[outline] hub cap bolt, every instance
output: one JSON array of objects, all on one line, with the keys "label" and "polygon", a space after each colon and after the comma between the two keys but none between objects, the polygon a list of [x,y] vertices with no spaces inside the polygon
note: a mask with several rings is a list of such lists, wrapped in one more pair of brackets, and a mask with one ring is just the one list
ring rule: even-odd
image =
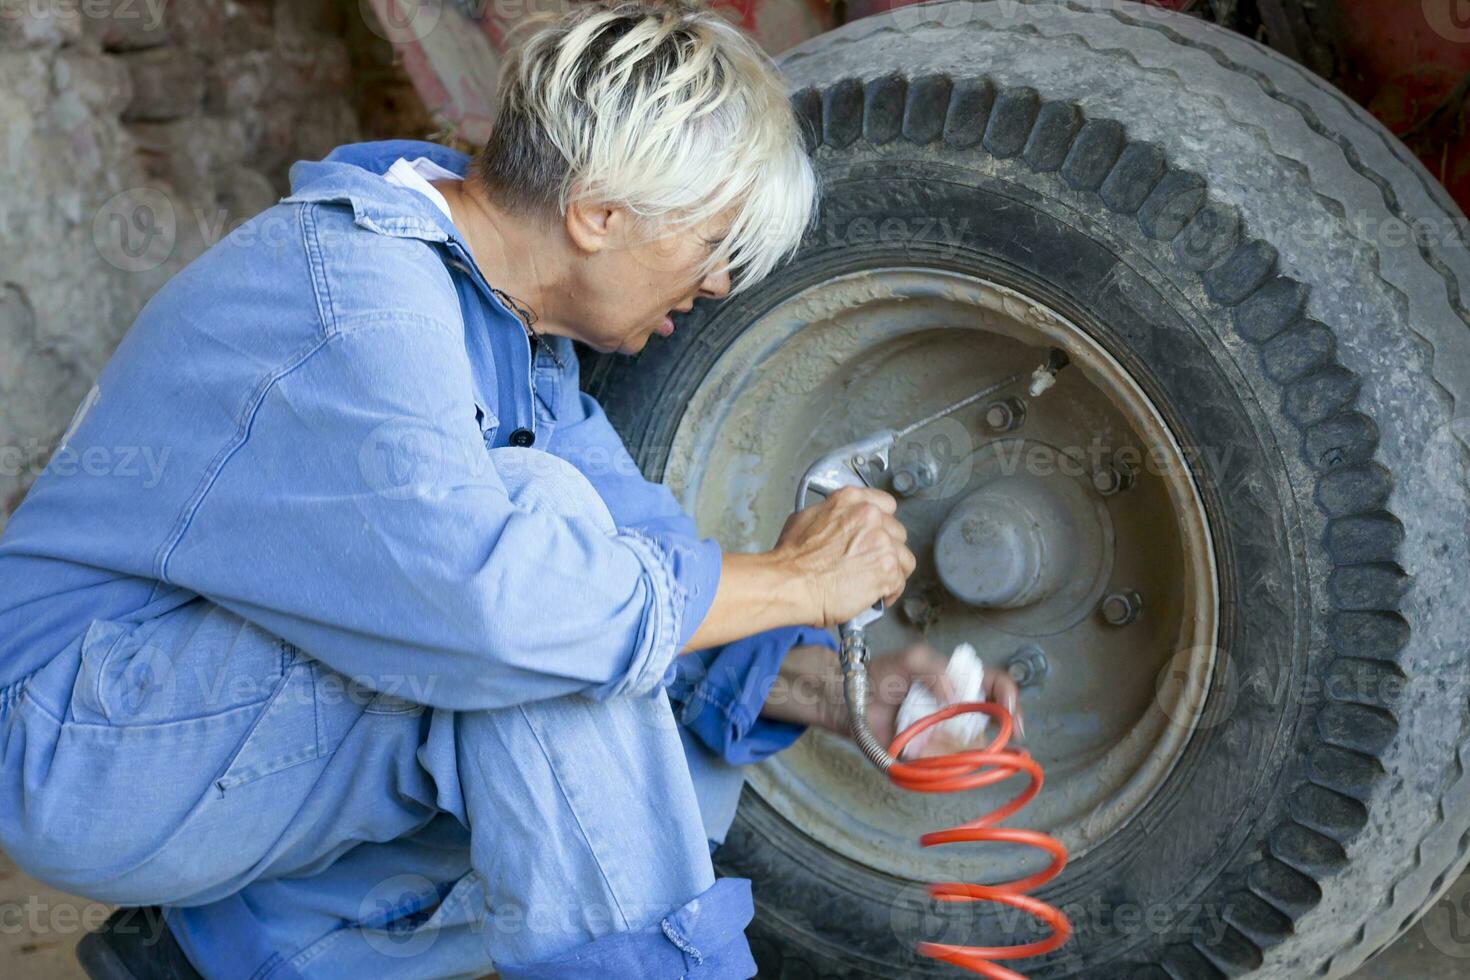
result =
[{"label": "hub cap bolt", "polygon": [[1131,470],[1113,465],[1109,465],[1094,472],[1092,478],[1093,487],[1101,496],[1110,496],[1133,487],[1135,476]]},{"label": "hub cap bolt", "polygon": [[1142,611],[1142,598],[1136,590],[1129,588],[1113,592],[1104,597],[1100,607],[1104,620],[1112,626],[1125,626],[1134,621]]},{"label": "hub cap bolt", "polygon": [[931,602],[924,598],[915,596],[903,599],[900,605],[901,610],[908,621],[922,630],[926,629],[937,620],[937,612]]},{"label": "hub cap bolt", "polygon": [[892,488],[899,495],[908,496],[933,486],[937,480],[934,466],[926,462],[909,464],[895,471],[892,480]]},{"label": "hub cap bolt", "polygon": [[997,432],[1008,432],[1019,428],[1026,418],[1026,404],[1018,397],[1008,397],[993,402],[985,408],[984,417],[985,425]]},{"label": "hub cap bolt", "polygon": [[1043,650],[1034,644],[1028,644],[1020,648],[1006,663],[1007,672],[1021,689],[1040,685],[1049,675],[1049,664]]}]

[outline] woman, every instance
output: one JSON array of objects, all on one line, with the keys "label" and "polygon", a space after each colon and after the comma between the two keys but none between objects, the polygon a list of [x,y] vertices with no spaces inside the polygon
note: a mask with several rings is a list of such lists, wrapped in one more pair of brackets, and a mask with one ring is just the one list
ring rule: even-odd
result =
[{"label": "woman", "polygon": [[[240,228],[169,283],[140,316],[67,431],[64,450],[84,457],[91,446],[143,446],[167,462],[150,480],[54,467],[40,478],[0,539],[0,802],[0,844],[33,876],[102,901],[167,907],[168,933],[206,976],[476,975],[517,977],[746,977],[755,970],[741,931],[752,913],[747,882],[713,879],[708,844],[724,836],[746,763],[790,743],[806,721],[843,729],[840,709],[820,698],[765,698],[779,668],[799,691],[830,674],[827,627],[900,590],[914,563],[886,494],[847,491],[792,519],[770,553],[735,556],[700,538],[665,488],[645,482],[596,403],[580,393],[573,341],[628,354],[674,329],[671,313],[752,286],[796,246],[814,208],[815,180],[779,78],[766,58],[718,17],[678,6],[581,5],[531,36],[505,69],[495,134],[474,161],[435,145],[400,142],[351,146],[292,170],[292,196]],[[892,732],[894,708],[915,677],[943,665],[923,649],[882,659],[874,726]]]}]

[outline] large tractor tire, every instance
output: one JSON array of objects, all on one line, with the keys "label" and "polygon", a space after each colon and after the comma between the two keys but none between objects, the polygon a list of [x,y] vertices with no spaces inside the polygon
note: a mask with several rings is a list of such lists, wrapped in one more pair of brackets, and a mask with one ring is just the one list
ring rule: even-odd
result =
[{"label": "large tractor tire", "polygon": [[[921,560],[902,607],[874,629],[878,652],[924,637],[943,651],[971,640],[990,664],[1017,661],[1031,750],[1048,771],[1042,795],[1012,824],[1050,830],[1072,849],[1070,868],[1038,894],[1071,914],[1077,932],[1064,950],[1018,966],[1032,978],[1343,977],[1405,931],[1463,871],[1470,834],[1470,781],[1466,777],[1470,594],[1466,403],[1470,405],[1470,263],[1456,206],[1399,142],[1330,85],[1247,38],[1140,4],[1002,0],[908,7],[822,35],[782,56],[823,182],[821,214],[795,259],[754,291],[694,308],[671,338],[634,359],[603,359],[588,378],[647,474],[668,481],[706,530],[733,550],[770,547],[807,462],[866,433],[903,424],[1063,348],[1073,361],[1047,394],[1022,390],[934,423],[895,457],[907,471],[900,509]],[[717,859],[724,871],[753,878],[758,913],[750,935],[766,978],[956,976],[955,969],[914,955],[916,940],[999,945],[1037,937],[1027,917],[991,906],[929,904],[922,881],[994,881],[1035,870],[1035,855],[992,844],[918,848],[919,833],[960,823],[1006,799],[1001,789],[937,798],[895,791],[843,740],[815,732],[751,773],[735,826]],[[999,535],[1042,565],[1032,585],[1001,596],[964,577],[993,568],[994,540],[964,560],[934,541],[959,506],[976,504],[1047,516]]]}]

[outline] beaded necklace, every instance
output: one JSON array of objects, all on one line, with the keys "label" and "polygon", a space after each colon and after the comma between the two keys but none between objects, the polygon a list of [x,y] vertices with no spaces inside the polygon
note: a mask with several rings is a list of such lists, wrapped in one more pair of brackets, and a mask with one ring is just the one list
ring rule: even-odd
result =
[{"label": "beaded necklace", "polygon": [[559,369],[564,367],[553,346],[534,330],[533,325],[539,318],[536,313],[524,304],[503,291],[491,286],[491,292],[521,320],[530,340],[534,352],[543,347]]}]

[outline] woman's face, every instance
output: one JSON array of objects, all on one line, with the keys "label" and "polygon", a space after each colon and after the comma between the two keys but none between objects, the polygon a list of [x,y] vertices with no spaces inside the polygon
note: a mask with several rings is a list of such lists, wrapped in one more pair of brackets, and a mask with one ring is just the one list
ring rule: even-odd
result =
[{"label": "woman's face", "polygon": [[700,278],[699,270],[727,232],[734,213],[720,214],[702,224],[682,227],[649,240],[627,212],[611,208],[605,224],[605,247],[580,257],[574,277],[573,336],[599,350],[632,354],[641,351],[652,335],[670,336],[674,329],[671,313],[688,311],[697,297],[719,298],[728,294],[731,285],[727,267]]}]

